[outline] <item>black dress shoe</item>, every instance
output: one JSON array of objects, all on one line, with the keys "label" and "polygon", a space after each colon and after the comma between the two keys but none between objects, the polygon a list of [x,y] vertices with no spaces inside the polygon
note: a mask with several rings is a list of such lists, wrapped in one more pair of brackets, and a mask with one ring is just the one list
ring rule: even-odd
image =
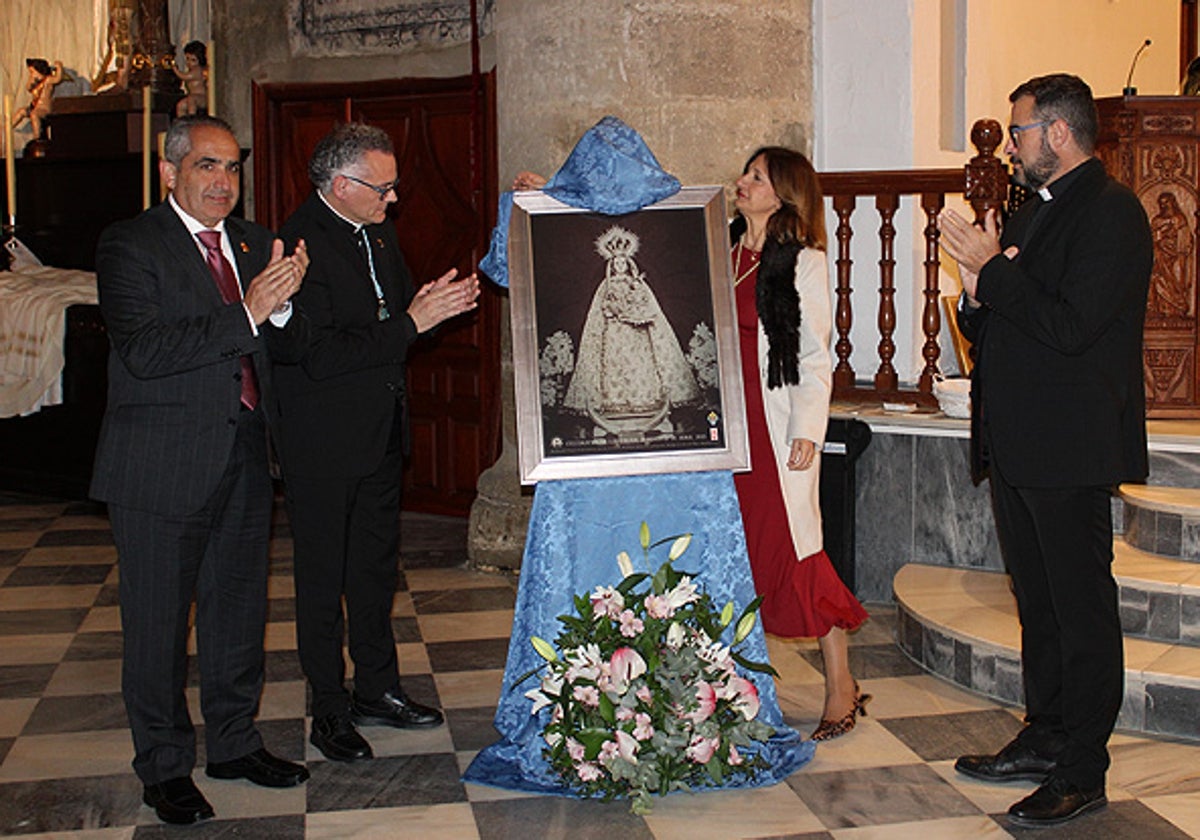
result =
[{"label": "black dress shoe", "polygon": [[357,731],[351,721],[343,715],[327,715],[313,719],[310,741],[329,760],[347,762],[373,757],[372,749]]},{"label": "black dress shoe", "polygon": [[266,787],[279,788],[293,787],[309,779],[309,772],[303,765],[284,760],[271,754],[264,747],[234,760],[223,762],[208,762],[205,773],[210,777],[218,779],[246,779],[254,784]]},{"label": "black dress shoe", "polygon": [[967,755],[959,757],[954,766],[957,771],[967,776],[980,780],[997,782],[1020,781],[1043,782],[1056,767],[1055,759],[1044,757],[1018,740],[1013,740],[996,755]]},{"label": "black dress shoe", "polygon": [[1093,789],[1083,789],[1064,779],[1054,776],[1030,795],[1011,806],[1008,811],[1009,818],[1014,824],[1027,827],[1037,827],[1058,825],[1086,813],[1105,807],[1107,801],[1103,784]]},{"label": "black dress shoe", "polygon": [[355,722],[364,725],[383,725],[401,728],[429,728],[441,725],[444,719],[442,713],[437,709],[420,704],[408,698],[399,687],[386,693],[377,701],[367,702],[356,696],[352,696],[351,709]]},{"label": "black dress shoe", "polygon": [[144,786],[143,802],[154,809],[159,819],[167,823],[185,825],[214,817],[214,811],[189,775],[164,781],[160,783]]}]

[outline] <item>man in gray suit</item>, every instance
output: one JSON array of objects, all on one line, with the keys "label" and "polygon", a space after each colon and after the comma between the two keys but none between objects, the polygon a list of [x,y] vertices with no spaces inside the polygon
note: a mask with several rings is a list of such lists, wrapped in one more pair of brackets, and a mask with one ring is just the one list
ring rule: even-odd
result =
[{"label": "man in gray suit", "polygon": [[272,498],[266,447],[269,365],[264,363],[266,345],[282,357],[301,352],[306,322],[291,312],[289,299],[299,288],[309,260],[302,242],[289,257],[267,229],[228,216],[238,201],[241,151],[227,123],[208,116],[178,119],[168,132],[160,175],[171,190],[170,200],[103,232],[96,258],[100,304],[111,342],[108,402],[98,445],[91,494],[106,502],[118,551],[124,656],[122,688],[136,751],[133,767],[144,784],[144,800],[165,822],[188,823],[212,817],[214,811],[190,778],[196,759],[195,735],[185,697],[190,606],[194,597],[208,776],[280,788],[299,784],[309,777],[307,768],[269,754],[254,723],[263,682],[268,539]]}]

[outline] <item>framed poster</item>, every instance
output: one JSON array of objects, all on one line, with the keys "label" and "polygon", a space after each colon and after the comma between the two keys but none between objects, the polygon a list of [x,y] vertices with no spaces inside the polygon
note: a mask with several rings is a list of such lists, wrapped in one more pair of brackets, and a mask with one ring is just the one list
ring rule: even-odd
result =
[{"label": "framed poster", "polygon": [[570,207],[539,191],[516,194],[509,237],[509,272],[520,473],[522,484],[552,479],[749,468],[749,453],[723,188],[688,187],[667,199],[630,214],[610,216]]}]

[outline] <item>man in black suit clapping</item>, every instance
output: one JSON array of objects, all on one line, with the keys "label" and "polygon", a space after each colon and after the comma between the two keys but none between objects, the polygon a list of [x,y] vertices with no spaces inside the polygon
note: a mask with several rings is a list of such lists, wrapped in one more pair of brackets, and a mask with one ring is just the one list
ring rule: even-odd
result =
[{"label": "man in black suit clapping", "polygon": [[1109,178],[1093,151],[1099,127],[1090,87],[1074,75],[1057,74],[1030,79],[1014,91],[1007,146],[1016,179],[1035,193],[1000,232],[993,212],[979,230],[951,211],[940,214],[943,246],[959,265],[964,291],[957,319],[978,353],[972,388],[972,465],[977,479],[988,469],[1000,547],[1013,583],[1022,630],[1022,659],[1027,726],[998,754],[962,756],[955,765],[959,773],[990,781],[1033,780],[1042,786],[1008,810],[1012,822],[1033,826],[1058,824],[1105,805],[1106,746],[1123,700],[1123,643],[1112,563],[1111,487],[1123,481],[1143,481],[1148,471],[1144,409],[1142,330],[1153,257],[1150,228],[1142,204],[1130,190]]},{"label": "man in black suit clapping", "polygon": [[[311,327],[311,341],[300,363],[275,365],[281,425],[280,452],[294,542],[298,642],[301,664],[312,689],[312,742],[329,760],[348,761],[371,757],[371,748],[354,727],[354,723],[408,728],[440,726],[442,712],[411,700],[400,687],[391,612],[398,576],[401,463],[407,447],[405,365],[408,351],[418,336],[451,317],[474,308],[480,288],[474,275],[458,281],[453,269],[415,292],[387,209],[397,198],[397,166],[390,137],[381,129],[361,124],[338,125],[316,145],[308,168],[315,190],[280,230],[285,239],[307,241],[314,261],[295,303]],[[344,687],[343,638],[347,628],[354,673],[353,696]]]},{"label": "man in black suit clapping", "polygon": [[254,723],[263,683],[268,541],[272,492],[266,446],[270,381],[266,344],[279,356],[295,355],[304,344],[304,321],[290,312],[289,298],[299,289],[309,261],[302,242],[290,257],[267,229],[228,216],[238,201],[241,151],[227,123],[207,116],[178,119],[167,133],[160,175],[172,191],[168,200],[133,219],[110,226],[101,237],[96,258],[100,306],[111,342],[108,400],[97,450],[91,494],[107,503],[118,554],[124,655],[122,689],[135,744],[134,768],[144,785],[144,799],[165,822],[188,823],[212,817],[214,811],[190,778],[196,759],[195,735],[185,697],[190,607],[194,597],[202,708],[206,728],[207,776],[223,779],[243,778],[267,787],[292,787],[308,778],[307,768],[269,754]]}]

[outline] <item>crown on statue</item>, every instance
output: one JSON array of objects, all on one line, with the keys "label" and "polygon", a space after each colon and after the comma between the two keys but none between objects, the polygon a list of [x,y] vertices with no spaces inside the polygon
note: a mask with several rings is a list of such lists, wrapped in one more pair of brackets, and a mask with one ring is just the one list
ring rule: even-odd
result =
[{"label": "crown on statue", "polygon": [[616,257],[630,258],[637,252],[639,245],[639,239],[637,235],[619,226],[613,226],[600,236],[595,243],[597,252],[608,261]]}]

